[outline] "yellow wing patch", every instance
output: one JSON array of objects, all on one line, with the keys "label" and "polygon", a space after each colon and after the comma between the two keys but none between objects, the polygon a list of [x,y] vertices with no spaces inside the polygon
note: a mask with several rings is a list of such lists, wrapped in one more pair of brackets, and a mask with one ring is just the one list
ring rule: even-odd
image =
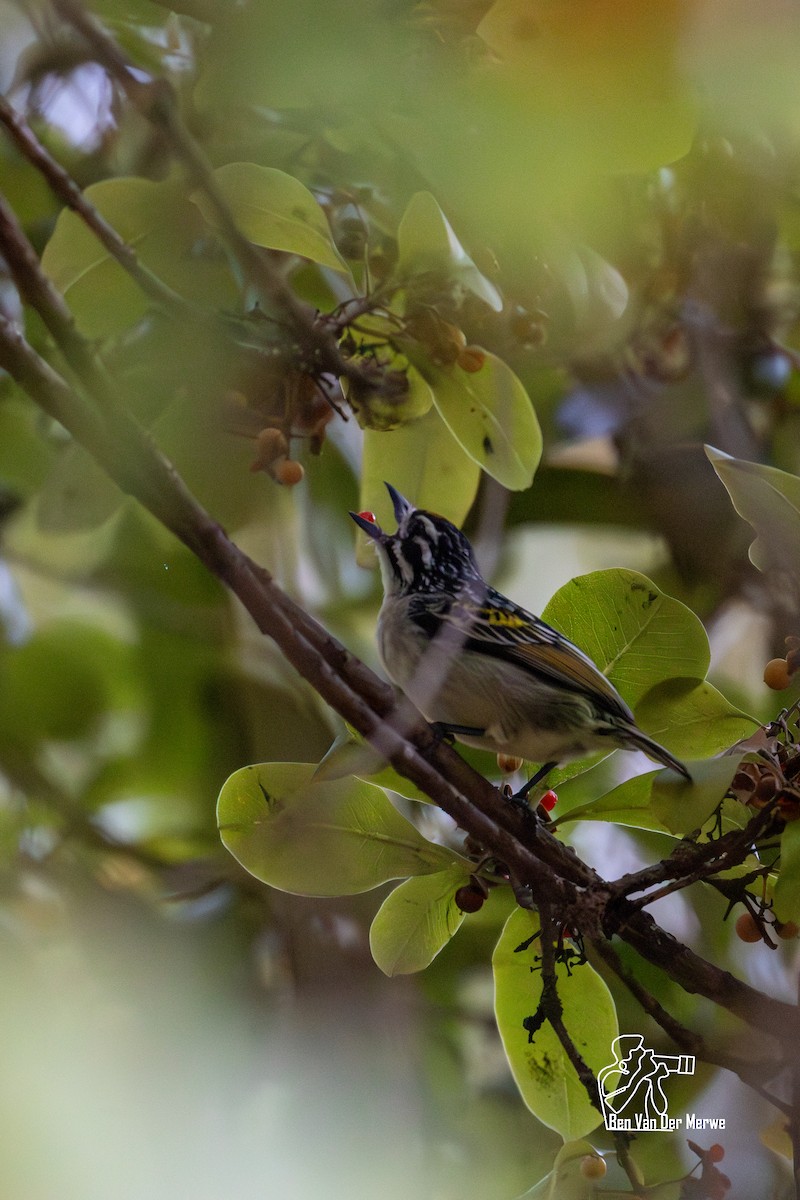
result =
[{"label": "yellow wing patch", "polygon": [[489,608],[484,610],[485,617],[489,625],[497,627],[518,628],[527,626],[529,622],[521,616],[506,612],[499,609]]}]

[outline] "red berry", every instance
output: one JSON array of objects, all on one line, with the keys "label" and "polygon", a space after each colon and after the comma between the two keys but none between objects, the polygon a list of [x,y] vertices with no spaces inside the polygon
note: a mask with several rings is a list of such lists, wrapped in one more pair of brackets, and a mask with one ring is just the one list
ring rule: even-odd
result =
[{"label": "red berry", "polygon": [[542,807],[548,812],[552,811],[556,805],[558,800],[556,792],[550,789],[542,796],[539,802]]},{"label": "red berry", "polygon": [[707,1156],[710,1161],[714,1163],[719,1163],[724,1158],[725,1150],[721,1144],[716,1143],[711,1146],[707,1152]]},{"label": "red berry", "polygon": [[368,510],[364,510],[356,515],[372,523],[376,523],[376,515],[372,512]]}]

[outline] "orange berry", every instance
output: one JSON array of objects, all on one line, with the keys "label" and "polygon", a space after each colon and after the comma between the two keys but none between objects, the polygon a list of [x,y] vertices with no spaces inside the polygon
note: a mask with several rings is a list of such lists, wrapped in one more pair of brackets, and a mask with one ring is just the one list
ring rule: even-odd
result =
[{"label": "orange berry", "polygon": [[523,766],[524,759],[520,757],[503,753],[497,753],[497,760],[498,769],[504,774],[512,774],[519,770]]},{"label": "orange berry", "polygon": [[277,482],[284,486],[292,487],[301,482],[304,476],[304,468],[299,462],[287,458],[276,464],[274,471],[274,476]]},{"label": "orange berry", "polygon": [[774,658],[767,663],[764,672],[764,683],[770,688],[777,691],[786,689],[789,685],[791,681],[788,665],[786,659]]},{"label": "orange berry", "polygon": [[466,372],[471,373],[475,373],[481,370],[487,359],[487,355],[480,347],[473,345],[467,345],[459,353],[456,360],[459,367]]},{"label": "orange berry", "polygon": [[789,921],[784,923],[778,922],[775,923],[775,930],[778,936],[784,940],[789,940],[797,937],[800,929],[794,921]]},{"label": "orange berry", "polygon": [[267,468],[279,457],[286,454],[288,450],[288,442],[283,432],[276,428],[269,427],[260,431],[256,438],[256,457],[249,470],[255,472]]},{"label": "orange berry", "polygon": [[714,1163],[719,1163],[724,1158],[725,1152],[724,1148],[721,1144],[715,1143],[708,1149],[707,1156],[710,1161]]},{"label": "orange berry", "polygon": [[759,924],[750,912],[746,911],[739,916],[736,921],[735,926],[736,933],[740,940],[746,943],[755,943],[762,940],[761,928]]},{"label": "orange berry", "polygon": [[594,1180],[603,1178],[607,1172],[607,1165],[603,1157],[597,1154],[590,1154],[583,1157],[581,1161],[580,1170],[584,1178]]}]

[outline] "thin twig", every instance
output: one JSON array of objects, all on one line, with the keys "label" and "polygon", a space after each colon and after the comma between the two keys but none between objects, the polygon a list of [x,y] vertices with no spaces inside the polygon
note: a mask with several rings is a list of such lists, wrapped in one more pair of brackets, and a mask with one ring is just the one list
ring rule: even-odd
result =
[{"label": "thin twig", "polygon": [[699,1034],[685,1026],[670,1014],[649,990],[645,988],[625,965],[610,942],[592,938],[590,945],[639,1003],[642,1008],[662,1029],[680,1050],[734,1073],[746,1084],[779,1110],[789,1112],[789,1106],[772,1094],[764,1091],[760,1078],[772,1078],[780,1073],[783,1064],[778,1056],[763,1061],[756,1074],[759,1064],[728,1053],[724,1053],[713,1047]]},{"label": "thin twig", "polygon": [[211,204],[219,232],[245,275],[258,290],[264,303],[275,305],[285,316],[297,342],[298,366],[313,373],[329,372],[380,392],[384,385],[384,373],[377,365],[348,360],[342,353],[335,338],[325,324],[317,320],[315,310],[298,298],[282,275],[273,268],[265,253],[242,234],[208,160],[182,119],[175,90],[167,79],[143,79],[120,48],[95,19],[75,0],[52,0],[54,8],[88,43],[96,59],[119,85],[137,110],[159,130],[174,156],[186,171],[190,184],[202,192]]},{"label": "thin twig", "polygon": [[88,201],[77,182],[41,143],[22,115],[10,103],[6,98],[0,95],[0,120],[18,150],[43,176],[56,196],[80,217],[108,252],[131,277],[154,303],[166,311],[175,314],[196,317],[195,307],[170,288],[141,262],[136,252],[106,220],[95,206]]}]

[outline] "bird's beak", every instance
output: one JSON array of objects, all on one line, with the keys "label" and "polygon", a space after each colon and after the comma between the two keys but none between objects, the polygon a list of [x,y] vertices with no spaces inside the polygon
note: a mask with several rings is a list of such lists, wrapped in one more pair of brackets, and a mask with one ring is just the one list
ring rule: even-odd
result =
[{"label": "bird's beak", "polygon": [[351,511],[350,515],[356,523],[369,537],[379,541],[383,539],[384,535],[381,528],[373,517],[361,513],[357,513]]},{"label": "bird's beak", "polygon": [[389,493],[393,505],[395,517],[399,526],[407,515],[411,512],[415,511],[414,506],[399,493],[388,481],[385,485]]}]

